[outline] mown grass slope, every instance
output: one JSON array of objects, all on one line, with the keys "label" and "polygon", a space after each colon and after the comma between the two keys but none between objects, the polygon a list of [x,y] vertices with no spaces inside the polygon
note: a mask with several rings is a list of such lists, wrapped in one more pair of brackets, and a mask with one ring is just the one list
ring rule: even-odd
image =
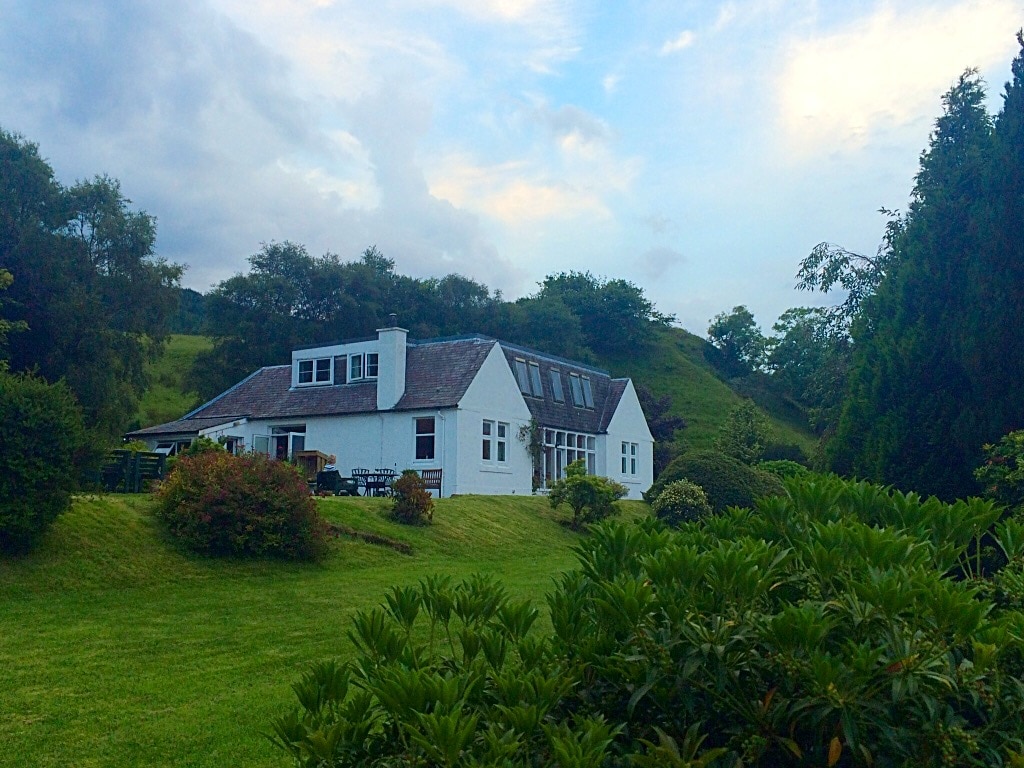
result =
[{"label": "mown grass slope", "polygon": [[[149,512],[151,500],[144,496],[98,496],[77,498],[72,510],[57,521],[37,553],[0,564],[0,765],[65,766],[279,766],[288,764],[263,736],[273,718],[292,706],[291,684],[310,661],[331,656],[349,657],[352,647],[347,635],[353,612],[379,604],[391,585],[413,583],[429,573],[449,573],[456,579],[476,572],[498,575],[511,593],[541,601],[555,574],[574,566],[572,548],[579,537],[557,522],[563,517],[539,497],[465,497],[438,502],[432,527],[402,527],[385,518],[385,499],[326,499],[319,502],[328,518],[412,544],[412,555],[345,538],[333,542],[331,558],[318,565],[206,559],[184,553],[167,541]],[[626,516],[645,514],[645,504],[621,503]]]}]

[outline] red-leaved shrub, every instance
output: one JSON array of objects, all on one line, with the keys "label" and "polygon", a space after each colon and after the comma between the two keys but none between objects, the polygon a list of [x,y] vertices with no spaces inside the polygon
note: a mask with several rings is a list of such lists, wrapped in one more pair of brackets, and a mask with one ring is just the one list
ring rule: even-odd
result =
[{"label": "red-leaved shrub", "polygon": [[295,559],[318,559],[326,553],[326,527],[305,482],[295,468],[284,462],[271,460],[259,454],[234,456],[222,450],[181,457],[159,490],[156,513],[168,526],[170,533],[191,549],[206,554],[271,556]]}]

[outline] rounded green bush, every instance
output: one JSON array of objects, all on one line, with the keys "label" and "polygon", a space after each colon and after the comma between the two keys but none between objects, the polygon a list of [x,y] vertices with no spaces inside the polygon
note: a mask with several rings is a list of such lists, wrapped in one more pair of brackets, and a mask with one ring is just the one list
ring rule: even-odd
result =
[{"label": "rounded green bush", "polygon": [[672,526],[677,526],[686,522],[692,522],[712,513],[712,509],[705,493],[701,487],[688,480],[679,480],[667,484],[652,505],[652,510],[659,519]]},{"label": "rounded green bush", "polygon": [[652,504],[670,482],[686,479],[699,486],[704,492],[714,512],[719,513],[732,506],[750,508],[759,497],[784,494],[784,489],[780,480],[769,473],[760,471],[722,453],[712,450],[687,452],[670,463],[658,478],[646,496]]},{"label": "rounded green bush", "polygon": [[234,456],[224,451],[211,451],[181,457],[158,492],[157,516],[166,523],[171,534],[193,550],[205,554],[271,556],[295,559],[318,559],[326,553],[326,525],[319,513],[305,481],[292,465],[257,454]]},{"label": "rounded green bush", "polygon": [[774,475],[782,479],[805,475],[811,471],[802,464],[789,460],[780,459],[763,461],[756,465],[757,469]]},{"label": "rounded green bush", "polygon": [[426,525],[432,521],[433,503],[433,498],[426,489],[424,481],[415,470],[405,470],[393,485],[392,517],[399,522],[414,525]]},{"label": "rounded green bush", "polygon": [[51,385],[40,378],[27,374],[15,375],[0,371],[0,429],[3,435],[3,447],[0,451],[0,551],[17,552],[29,550],[59,515],[69,508],[76,479],[75,461],[86,445],[81,411],[68,387],[62,383]]}]

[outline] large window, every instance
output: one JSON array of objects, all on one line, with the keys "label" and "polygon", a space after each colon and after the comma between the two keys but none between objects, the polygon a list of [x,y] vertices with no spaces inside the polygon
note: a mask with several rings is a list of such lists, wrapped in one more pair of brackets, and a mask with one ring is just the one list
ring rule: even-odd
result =
[{"label": "large window", "polygon": [[330,384],[332,376],[332,362],[331,358],[319,358],[298,361],[298,370],[297,383],[301,385],[322,384]]},{"label": "large window", "polygon": [[482,449],[481,458],[485,462],[507,463],[507,438],[509,426],[507,423],[488,420],[482,420]]},{"label": "large window", "polygon": [[422,417],[414,419],[415,433],[415,459],[420,461],[425,460],[433,460],[435,457],[435,417]]},{"label": "large window", "polygon": [[565,477],[565,468],[571,463],[580,459],[584,460],[587,474],[596,474],[596,438],[590,435],[559,430],[545,429],[542,456],[542,476],[545,488],[556,481]]},{"label": "large window", "polygon": [[638,458],[638,443],[624,442],[621,443],[621,473],[624,475],[630,475],[634,476],[638,474],[637,460]]}]

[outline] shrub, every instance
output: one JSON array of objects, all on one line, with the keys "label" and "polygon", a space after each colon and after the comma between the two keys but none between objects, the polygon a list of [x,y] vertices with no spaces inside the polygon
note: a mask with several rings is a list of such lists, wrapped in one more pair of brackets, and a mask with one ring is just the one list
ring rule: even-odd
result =
[{"label": "shrub", "polygon": [[731,411],[720,431],[715,446],[717,450],[746,464],[752,464],[760,460],[764,452],[771,429],[768,419],[752,400],[747,399]]},{"label": "shrub", "polygon": [[809,473],[808,468],[802,464],[789,460],[778,459],[762,461],[756,465],[756,469],[766,472],[780,478],[786,478],[799,476]]},{"label": "shrub", "polygon": [[976,529],[999,519],[998,509],[990,502],[949,504],[831,478],[810,477],[788,481],[788,496],[760,500],[754,510],[741,510],[669,531],[649,520],[629,525],[602,523],[577,548],[579,568],[559,578],[548,600],[550,623],[537,628],[538,609],[510,600],[499,584],[478,576],[454,587],[448,577],[425,578],[418,586],[392,587],[381,607],[355,615],[352,633],[357,659],[316,664],[293,686],[299,707],[273,722],[274,741],[300,766],[692,766],[1018,766],[1022,743],[1024,615],[982,597],[975,582],[950,573],[948,565],[969,557]]},{"label": "shrub", "polygon": [[570,463],[566,468],[566,477],[555,482],[551,487],[549,494],[549,501],[552,507],[556,508],[564,502],[572,508],[573,514],[571,524],[574,529],[580,528],[582,524],[593,522],[605,518],[614,512],[614,502],[628,494],[628,489],[623,485],[607,478],[587,474],[583,459]]},{"label": "shrub", "polygon": [[16,552],[29,550],[58,516],[69,508],[77,477],[76,462],[86,448],[86,440],[81,411],[68,387],[62,383],[52,385],[30,374],[10,374],[0,370],[0,433],[4,442],[0,453],[0,551]]},{"label": "shrub", "polygon": [[997,444],[987,444],[983,446],[984,463],[974,471],[974,476],[982,486],[984,495],[1010,508],[1015,508],[1024,504],[1024,429],[1005,434]]},{"label": "shrub", "polygon": [[666,485],[652,505],[652,510],[657,518],[672,526],[677,526],[682,523],[694,521],[713,513],[705,493],[700,487],[688,480],[678,480]]},{"label": "shrub", "polygon": [[758,497],[782,494],[784,489],[779,479],[768,473],[759,471],[717,451],[695,451],[684,454],[672,462],[659,477],[645,497],[653,503],[668,483],[683,479],[689,480],[703,489],[714,512],[719,513],[731,506],[751,508]]},{"label": "shrub", "polygon": [[317,559],[326,553],[326,527],[304,480],[295,468],[285,462],[271,460],[262,454],[232,455],[220,449],[181,457],[159,490],[156,514],[166,523],[171,534],[196,552],[213,555],[274,556],[295,559]]},{"label": "shrub", "polygon": [[393,502],[391,514],[394,519],[404,524],[421,525],[429,524],[432,520],[432,514],[434,502],[432,497],[425,487],[425,483],[418,473],[413,470],[405,470],[399,478],[393,483]]}]

